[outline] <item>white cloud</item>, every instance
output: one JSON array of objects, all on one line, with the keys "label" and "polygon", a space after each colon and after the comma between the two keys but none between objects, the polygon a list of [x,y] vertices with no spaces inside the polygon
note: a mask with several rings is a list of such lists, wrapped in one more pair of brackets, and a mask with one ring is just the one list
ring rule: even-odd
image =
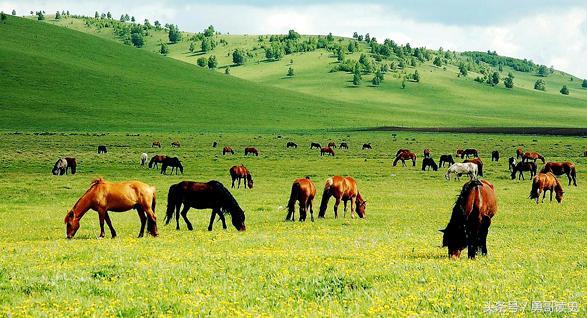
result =
[{"label": "white cloud", "polygon": [[88,1],[84,2],[67,0],[57,1],[37,1],[0,2],[0,9],[9,12],[15,7],[20,14],[41,8],[49,12],[65,9],[92,16],[94,11],[112,11],[115,17],[127,12],[141,20],[148,17],[151,21],[158,19],[164,23],[176,23],[184,30],[197,31],[211,24],[218,30],[235,34],[252,34],[285,33],[292,28],[304,34],[325,34],[329,32],[338,35],[350,36],[355,31],[362,33],[368,32],[379,39],[390,38],[399,43],[411,42],[412,46],[442,47],[453,50],[494,50],[503,55],[531,59],[537,63],[549,65],[587,79],[587,59],[583,57],[587,51],[587,7],[564,7],[547,12],[527,15],[516,20],[494,25],[460,25],[453,23],[449,25],[437,22],[416,20],[383,4],[351,4],[353,3],[273,6],[259,6],[235,4],[193,4],[175,5],[170,2],[130,0],[123,2]]}]

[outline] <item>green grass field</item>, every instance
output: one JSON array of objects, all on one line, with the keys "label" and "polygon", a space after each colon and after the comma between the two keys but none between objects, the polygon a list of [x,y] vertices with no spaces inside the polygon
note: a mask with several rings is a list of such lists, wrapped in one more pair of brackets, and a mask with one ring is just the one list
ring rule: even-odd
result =
[{"label": "green grass field", "polygon": [[[0,304],[1,311],[14,317],[47,315],[94,316],[164,316],[169,315],[236,316],[443,316],[481,316],[487,302],[559,301],[579,303],[582,317],[587,296],[585,251],[587,219],[584,214],[586,192],[582,175],[584,139],[567,137],[535,137],[508,135],[471,135],[399,133],[395,140],[390,133],[315,134],[288,134],[280,138],[272,134],[146,134],[138,136],[111,133],[103,136],[58,134],[54,135],[2,135],[4,171],[0,177],[0,192],[4,199],[0,205]],[[499,209],[488,236],[489,256],[472,261],[465,259],[449,261],[438,231],[447,224],[453,204],[463,182],[444,181],[444,170],[424,173],[417,168],[391,167],[391,155],[399,148],[410,148],[419,153],[426,147],[432,147],[434,157],[471,145],[477,147],[486,164],[485,177],[496,185]],[[63,216],[88,187],[90,181],[100,175],[111,181],[138,179],[158,187],[157,213],[160,224],[160,237],[136,239],[140,223],[135,212],[111,214],[119,238],[98,240],[99,228],[96,213],[87,213],[74,240],[65,240]],[[210,212],[193,210],[188,214],[195,228],[192,232],[162,225],[168,186],[181,180],[207,181],[214,178],[229,186],[228,168],[243,162],[252,172],[256,187],[231,191],[246,212],[247,231],[241,234],[233,228],[223,231],[219,222],[211,233],[206,230]],[[296,177],[311,176],[319,190],[316,200],[318,206],[325,178],[337,174],[354,176],[368,202],[367,219],[333,218],[331,203],[326,219],[303,223],[284,222],[291,183]],[[542,152],[548,160],[573,160],[579,167],[579,187],[566,187],[563,203],[536,204],[527,199],[531,182],[510,181],[505,158],[498,163],[489,162],[489,152],[497,148],[506,158],[518,146]],[[139,153],[178,155],[186,166],[184,176],[166,176],[139,166]],[[74,176],[55,177],[49,174],[55,159],[67,155],[77,156],[80,171]],[[308,150],[310,141],[329,142],[349,141],[350,150],[339,150],[334,158],[320,157],[317,150]],[[235,147],[235,156],[222,156],[219,149],[211,148],[212,141]],[[252,144],[260,150],[260,157],[244,157],[241,150]],[[98,143],[110,148],[106,155],[95,154]],[[299,149],[284,149],[288,139],[299,143]],[[149,148],[154,139],[162,140],[163,150]],[[173,149],[168,144],[173,139],[180,139],[183,148]],[[359,150],[363,142],[372,142],[374,151]],[[551,316],[569,316],[568,311]]]}]

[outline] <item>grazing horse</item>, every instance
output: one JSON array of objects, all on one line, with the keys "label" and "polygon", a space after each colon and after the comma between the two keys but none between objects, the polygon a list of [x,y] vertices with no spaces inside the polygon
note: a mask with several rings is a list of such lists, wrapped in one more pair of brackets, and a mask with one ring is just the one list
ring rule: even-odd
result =
[{"label": "grazing horse", "polygon": [[490,160],[498,162],[500,158],[500,155],[498,151],[496,150],[494,151],[492,151],[492,159]]},{"label": "grazing horse", "polygon": [[438,167],[433,158],[427,157],[429,158],[424,158],[422,161],[422,171],[425,171],[427,168],[432,167],[433,171],[437,171],[438,169]]},{"label": "grazing horse", "polygon": [[65,157],[66,162],[67,160],[67,165],[66,172],[67,174],[67,170],[70,170],[71,174],[74,175],[76,174],[77,167],[77,163],[75,158],[71,157]]},{"label": "grazing horse", "polygon": [[478,176],[483,176],[483,163],[481,159],[477,157],[478,158],[468,159],[464,160],[464,163],[473,163],[477,165],[478,167]]},{"label": "grazing horse", "polygon": [[329,142],[328,145],[328,147],[332,148],[336,148],[337,147],[335,142]]},{"label": "grazing horse", "polygon": [[141,166],[145,166],[146,163],[148,159],[148,155],[146,153],[142,153],[140,156],[140,162]]},{"label": "grazing horse", "polygon": [[108,211],[119,212],[123,212],[136,209],[141,221],[141,227],[138,237],[142,237],[145,229],[145,223],[149,233],[154,236],[158,236],[155,212],[156,200],[156,191],[155,187],[138,181],[131,181],[114,183],[105,181],[102,177],[91,182],[90,187],[67,213],[64,221],[66,225],[66,234],[68,239],[73,238],[80,226],[80,219],[84,216],[87,211],[91,209],[98,212],[100,227],[101,230],[100,237],[104,237],[104,220],[111,231],[112,238],[116,237],[116,233],[109,218]]},{"label": "grazing horse", "polygon": [[213,148],[217,148],[218,144],[215,140],[212,145]]},{"label": "grazing horse", "polygon": [[154,141],[152,144],[152,148],[155,147],[161,148],[161,143],[158,141]]},{"label": "grazing horse", "polygon": [[546,191],[550,191],[550,200],[552,203],[552,196],[554,191],[556,195],[555,196],[558,203],[561,203],[563,196],[564,192],[560,183],[558,179],[551,172],[543,173],[541,172],[533,178],[532,190],[531,190],[529,198],[531,199],[535,199],[536,203],[538,204],[540,193],[544,192],[543,194],[542,203],[544,203],[544,199],[546,195]]},{"label": "grazing horse", "polygon": [[523,161],[527,161],[532,160],[535,162],[539,159],[543,162],[541,163],[545,163],[545,158],[540,154],[536,152],[527,152],[523,155],[522,160]]},{"label": "grazing horse", "polygon": [[516,149],[516,159],[522,158],[524,154],[524,150],[520,147]]},{"label": "grazing horse", "polygon": [[405,151],[400,153],[397,155],[393,163],[394,168],[397,164],[397,162],[401,160],[402,162],[402,166],[405,167],[406,167],[405,161],[408,160],[412,160],[413,166],[417,165],[416,164],[416,155],[413,153],[409,151]]},{"label": "grazing horse", "polygon": [[583,157],[587,157],[587,150],[586,150],[583,155],[585,156]]},{"label": "grazing horse", "polygon": [[224,215],[225,211],[230,213],[233,226],[239,231],[246,231],[245,214],[231,193],[219,182],[212,180],[206,183],[185,181],[170,186],[168,194],[168,202],[165,223],[167,225],[173,217],[174,211],[176,218],[176,230],[180,229],[179,225],[180,209],[183,203],[181,215],[187,226],[188,230],[193,230],[192,224],[187,217],[187,213],[190,208],[201,209],[212,209],[208,231],[212,231],[212,227],[217,214],[222,222],[223,229],[227,229]]},{"label": "grazing horse", "polygon": [[151,159],[148,165],[149,168],[158,168],[158,164],[161,163],[163,163],[167,156],[163,155],[154,155]]},{"label": "grazing horse", "polygon": [[570,186],[572,181],[574,186],[577,186],[576,181],[576,169],[574,164],[570,162],[547,162],[541,171],[541,173],[545,173],[550,172],[556,176],[560,176],[564,174],[568,177],[568,185]]},{"label": "grazing horse", "polygon": [[516,162],[516,158],[512,157],[509,157],[508,160],[509,170],[513,172],[513,171],[515,168],[517,163]]},{"label": "grazing horse", "polygon": [[232,153],[230,154],[234,155],[234,152],[232,148],[228,146],[225,146],[223,149],[222,154],[224,155],[228,153]]},{"label": "grazing horse", "polygon": [[473,260],[480,249],[483,256],[487,255],[487,250],[486,241],[492,217],[496,214],[497,210],[496,194],[493,185],[485,180],[472,180],[463,185],[463,187],[455,203],[449,223],[444,230],[440,230],[443,234],[443,247],[448,247],[448,254],[449,258],[458,258],[465,247],[468,247],[468,257]]},{"label": "grazing horse", "polygon": [[453,158],[452,155],[448,154],[449,155],[441,155],[440,158],[439,166],[443,168],[446,162],[449,166],[455,163]]},{"label": "grazing horse", "polygon": [[521,180],[525,180],[523,173],[523,171],[530,171],[530,176],[531,178],[535,176],[537,172],[537,165],[533,162],[518,162],[514,167],[513,165],[511,176],[512,180],[516,179],[516,174],[519,173],[518,178],[518,180],[523,179]]},{"label": "grazing horse", "polygon": [[476,157],[478,157],[478,152],[476,149],[472,148],[467,148],[469,149],[461,150],[463,149],[459,149],[456,151],[456,155],[461,157],[461,159],[468,158],[471,156]]},{"label": "grazing horse", "polygon": [[322,148],[320,144],[318,143],[316,143],[312,142],[310,148],[311,149],[315,148],[318,149]]},{"label": "grazing horse", "polygon": [[106,146],[102,145],[99,145],[98,148],[98,154],[107,153],[107,149]]},{"label": "grazing horse", "polygon": [[246,147],[244,152],[245,156],[249,154],[255,154],[253,155],[257,156],[259,155],[257,149],[253,147]]},{"label": "grazing horse", "polygon": [[173,141],[171,144],[172,147],[179,148],[180,146],[180,142],[178,141]]},{"label": "grazing horse", "polygon": [[252,190],[253,186],[253,180],[251,175],[247,168],[243,165],[239,166],[234,166],[230,168],[229,172],[231,176],[232,180],[232,188],[236,187],[235,186],[235,180],[239,179],[238,180],[238,188],[240,188],[241,180],[241,179],[245,179],[244,186],[246,190],[247,187]]},{"label": "grazing horse", "polygon": [[326,152],[326,154],[330,154],[331,156],[335,156],[335,154],[334,150],[330,147],[322,147],[320,151],[322,157]]},{"label": "grazing horse", "polygon": [[365,143],[364,145],[363,143],[362,150],[371,149],[372,149],[372,147],[370,143]]},{"label": "grazing horse", "polygon": [[396,152],[395,157],[398,157],[401,153],[408,152],[406,153],[412,152],[408,149],[400,149]]},{"label": "grazing horse", "polygon": [[318,217],[324,219],[329,199],[332,195],[336,200],[334,210],[335,218],[338,218],[338,207],[341,200],[344,202],[344,216],[346,216],[347,206],[347,201],[351,200],[351,218],[354,218],[354,212],[356,212],[360,218],[365,217],[366,202],[358,191],[357,184],[354,178],[350,177],[333,176],[333,177],[328,178],[325,185]]},{"label": "grazing horse", "polygon": [[179,170],[183,175],[183,166],[180,160],[176,157],[166,157],[163,161],[162,163],[161,174],[166,174],[167,167],[172,167],[171,172],[172,175],[174,171],[174,169],[177,176]]},{"label": "grazing horse", "polygon": [[339,149],[348,149],[348,144],[345,142],[341,142],[339,146]]},{"label": "grazing horse", "polygon": [[474,163],[455,163],[449,167],[446,174],[445,175],[446,181],[450,180],[450,175],[452,174],[456,174],[458,180],[460,181],[460,177],[465,174],[469,176],[471,180],[476,179],[477,179],[478,171],[478,165]]},{"label": "grazing horse", "polygon": [[314,222],[313,209],[312,202],[316,195],[316,188],[314,184],[309,177],[304,178],[300,178],[295,180],[292,186],[290,197],[288,204],[288,213],[285,220],[288,221],[295,221],[295,205],[296,201],[299,202],[299,221],[301,222],[305,221],[307,215],[307,211],[310,211],[311,221]]},{"label": "grazing horse", "polygon": [[299,146],[295,143],[290,141],[291,142],[287,142],[286,147],[287,148],[296,148]]},{"label": "grazing horse", "polygon": [[431,156],[431,150],[427,148],[423,151],[424,158],[430,158]]},{"label": "grazing horse", "polygon": [[52,174],[55,175],[62,175],[66,174],[67,170],[67,161],[65,158],[61,158],[57,160],[52,170]]}]

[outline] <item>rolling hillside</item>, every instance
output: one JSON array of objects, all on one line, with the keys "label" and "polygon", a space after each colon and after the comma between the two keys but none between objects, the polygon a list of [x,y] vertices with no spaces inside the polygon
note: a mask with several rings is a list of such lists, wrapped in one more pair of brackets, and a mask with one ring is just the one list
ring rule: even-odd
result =
[{"label": "rolling hillside", "polygon": [[[472,72],[467,78],[458,78],[456,66],[435,67],[430,61],[385,74],[384,82],[376,88],[369,84],[373,74],[366,74],[358,87],[352,86],[352,73],[330,71],[337,65],[336,57],[324,49],[292,54],[274,62],[266,61],[258,36],[234,35],[216,35],[217,39],[226,41],[207,54],[188,52],[191,34],[185,33],[181,42],[169,45],[170,52],[166,57],[158,54],[159,43],[166,41],[166,32],[153,30],[148,34],[145,49],[137,49],[121,43],[110,28],[98,29],[86,26],[82,19],[70,18],[44,23],[27,19],[9,17],[8,21],[0,26],[0,35],[4,40],[0,52],[0,58],[10,63],[0,63],[2,75],[0,86],[5,93],[1,102],[0,126],[6,130],[91,130],[128,131],[163,130],[167,131],[238,130],[290,130],[294,129],[362,128],[384,126],[429,127],[587,127],[587,91],[581,88],[579,79],[557,72],[547,77],[547,92],[532,90],[535,75],[504,69],[515,73],[516,87],[510,91],[501,84],[495,87],[473,81],[476,74]],[[196,58],[216,55],[220,64],[217,72],[195,66]],[[236,48],[246,48],[251,54],[243,66],[233,66],[230,54]],[[401,88],[402,77],[416,70],[421,73],[421,83],[408,82],[405,89]],[[358,53],[348,54],[348,58],[357,59],[370,49],[362,43]],[[557,89],[564,84],[570,87],[571,96],[562,96]],[[294,78],[285,76],[290,65],[296,70]],[[224,75],[224,67],[229,66],[231,75]],[[336,38],[340,43],[346,39]]]}]

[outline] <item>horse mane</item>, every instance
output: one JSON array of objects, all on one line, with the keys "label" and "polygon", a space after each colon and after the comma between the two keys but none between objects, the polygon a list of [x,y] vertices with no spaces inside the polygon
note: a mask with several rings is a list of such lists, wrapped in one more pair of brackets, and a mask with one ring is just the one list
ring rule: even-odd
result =
[{"label": "horse mane", "polygon": [[223,199],[222,210],[228,210],[231,214],[235,212],[240,212],[244,214],[238,203],[234,197],[223,184],[215,180],[207,182],[211,187],[219,191],[222,195],[224,200]]},{"label": "horse mane", "polygon": [[77,200],[72,209],[76,209],[75,208],[82,199],[93,189],[96,185],[105,183],[105,180],[102,178],[104,177],[98,177],[98,178],[93,180],[90,184],[90,186],[78,200]]},{"label": "horse mane", "polygon": [[466,212],[464,209],[466,202],[467,196],[472,189],[479,186],[483,186],[482,182],[474,179],[464,185],[455,202],[453,209],[453,214],[452,212],[450,223],[454,221],[460,221],[464,222],[466,218]]}]

